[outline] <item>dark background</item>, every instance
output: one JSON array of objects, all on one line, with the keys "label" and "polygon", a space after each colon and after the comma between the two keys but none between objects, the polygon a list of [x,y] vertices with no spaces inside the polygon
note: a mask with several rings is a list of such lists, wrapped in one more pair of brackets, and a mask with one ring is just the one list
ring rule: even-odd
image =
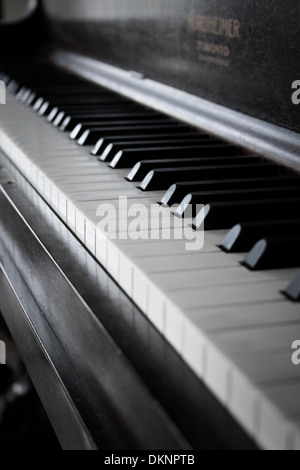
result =
[{"label": "dark background", "polygon": [[40,400],[31,382],[29,377],[7,328],[0,314],[0,340],[5,342],[7,350],[7,365],[0,365],[0,450],[6,450],[10,449],[27,451],[37,449],[60,450],[60,447]]}]

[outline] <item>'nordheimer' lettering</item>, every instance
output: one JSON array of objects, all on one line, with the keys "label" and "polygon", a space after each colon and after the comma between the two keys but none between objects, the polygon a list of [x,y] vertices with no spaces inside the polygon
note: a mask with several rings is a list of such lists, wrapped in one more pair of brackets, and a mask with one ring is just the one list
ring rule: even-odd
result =
[{"label": "'nordheimer' lettering", "polygon": [[197,31],[202,33],[211,34],[219,36],[224,36],[229,38],[233,38],[240,39],[240,21],[233,19],[222,18],[197,15],[189,18],[189,23],[193,31]]}]

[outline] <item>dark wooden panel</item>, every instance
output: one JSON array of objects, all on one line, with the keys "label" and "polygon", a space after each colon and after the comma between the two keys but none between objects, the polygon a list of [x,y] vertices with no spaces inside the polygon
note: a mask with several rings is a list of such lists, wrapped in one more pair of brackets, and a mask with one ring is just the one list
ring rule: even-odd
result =
[{"label": "dark wooden panel", "polygon": [[[151,78],[267,121],[298,131],[300,130],[299,107],[292,104],[292,82],[299,78],[299,52],[298,41],[300,29],[300,5],[298,0],[283,2],[275,0],[98,0],[43,0],[45,11],[51,22],[52,30],[60,41],[74,50],[96,57],[106,62],[142,73]],[[207,21],[207,17],[216,19]]]}]

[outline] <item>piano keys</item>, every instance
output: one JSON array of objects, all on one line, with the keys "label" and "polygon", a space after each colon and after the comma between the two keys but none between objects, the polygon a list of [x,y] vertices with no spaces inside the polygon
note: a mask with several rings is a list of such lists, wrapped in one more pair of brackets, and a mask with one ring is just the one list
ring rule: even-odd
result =
[{"label": "piano keys", "polygon": [[[230,410],[254,438],[259,430],[253,426],[256,393],[262,394],[261,444],[269,446],[272,419],[281,426],[280,415],[285,406],[283,395],[277,396],[276,388],[265,388],[269,381],[284,380],[268,365],[281,349],[291,344],[299,316],[299,307],[284,298],[283,291],[297,273],[300,263],[292,254],[298,242],[297,237],[283,238],[286,228],[297,229],[299,204],[299,180],[296,174],[254,155],[249,155],[236,146],[230,145],[174,121],[166,125],[161,119],[161,126],[146,125],[152,112],[141,111],[134,105],[131,116],[139,115],[139,124],[122,126],[114,118],[118,104],[108,111],[109,123],[100,128],[97,121],[93,124],[93,106],[90,125],[95,136],[92,141],[81,141],[79,146],[69,138],[73,127],[60,129],[22,101],[22,93],[9,94],[9,113],[1,118],[1,147],[54,210],[132,299],[201,378],[207,370],[206,383],[227,407],[228,390],[227,373],[234,378]],[[128,197],[129,204],[141,203],[148,207],[161,201],[166,216],[187,216],[181,222],[192,237],[193,229],[199,230],[204,221],[204,247],[198,252],[185,251],[185,240],[130,240],[131,232],[126,225],[117,232],[117,240],[111,239],[109,234],[99,232],[99,218],[96,214],[100,203],[117,208],[119,196]],[[282,236],[270,250],[269,261],[275,261],[270,265],[262,264],[258,271],[249,271],[242,263],[253,270],[251,249],[275,233]],[[64,112],[71,100],[59,98],[57,113]],[[282,339],[274,348],[270,331]],[[249,374],[246,386],[240,367]],[[269,412],[270,400],[279,408]],[[297,371],[292,369],[287,377],[297,377]],[[287,389],[287,393],[297,393],[297,386]],[[275,439],[285,439],[284,428]],[[36,130],[38,138],[32,139],[31,128]],[[261,368],[257,366],[256,355],[261,358]],[[199,213],[195,212],[198,204],[204,204]],[[175,215],[171,212],[174,204],[178,205]],[[145,222],[144,236],[150,235]],[[160,182],[151,185],[158,174]],[[89,107],[85,104],[85,120]],[[290,259],[285,248],[290,247]],[[55,99],[49,108],[58,103]],[[261,319],[254,311],[260,311]],[[281,365],[286,353],[280,358]],[[79,122],[73,122],[75,129]]]}]

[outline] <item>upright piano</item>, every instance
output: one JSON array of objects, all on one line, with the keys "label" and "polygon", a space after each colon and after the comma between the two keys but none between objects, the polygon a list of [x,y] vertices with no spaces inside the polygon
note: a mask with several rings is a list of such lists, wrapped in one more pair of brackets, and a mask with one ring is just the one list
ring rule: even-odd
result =
[{"label": "upright piano", "polygon": [[273,0],[43,0],[29,2],[29,10],[21,21],[0,23],[0,80],[6,85],[6,103],[0,106],[0,310],[12,334],[63,449],[168,450],[241,449],[300,450],[300,371],[299,367],[300,315],[300,191],[299,46],[300,4],[295,0],[280,2]]}]

